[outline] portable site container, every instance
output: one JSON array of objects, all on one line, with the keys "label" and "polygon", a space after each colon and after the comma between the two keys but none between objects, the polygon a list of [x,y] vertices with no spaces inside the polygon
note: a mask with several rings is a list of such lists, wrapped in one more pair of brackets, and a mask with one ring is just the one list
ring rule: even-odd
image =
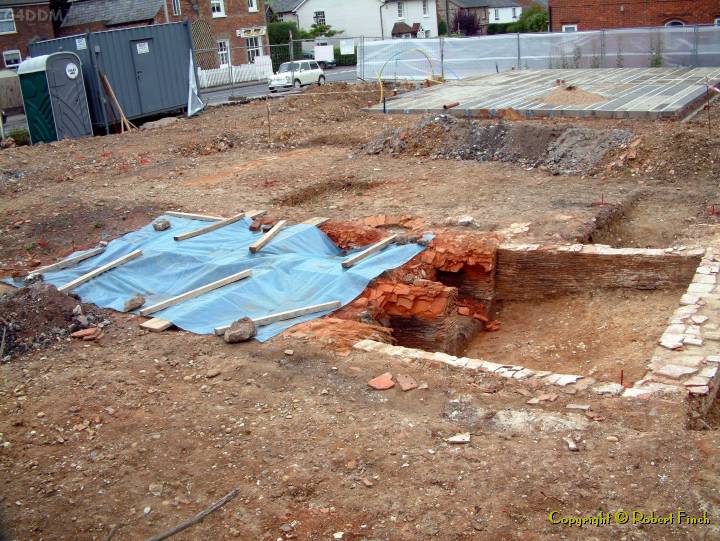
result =
[{"label": "portable site container", "polygon": [[151,25],[96,32],[36,42],[29,45],[29,52],[32,57],[59,51],[70,51],[77,54],[81,60],[93,127],[108,130],[109,124],[119,121],[119,115],[112,105],[103,88],[101,74],[106,76],[126,116],[132,119],[185,108],[188,102],[189,80],[189,69],[192,45],[189,23],[185,22]]},{"label": "portable site container", "polygon": [[51,142],[67,138],[77,138],[93,134],[87,99],[83,80],[81,62],[76,54],[69,52],[60,52],[26,59],[19,66],[17,71],[31,140],[33,144],[40,142]]}]

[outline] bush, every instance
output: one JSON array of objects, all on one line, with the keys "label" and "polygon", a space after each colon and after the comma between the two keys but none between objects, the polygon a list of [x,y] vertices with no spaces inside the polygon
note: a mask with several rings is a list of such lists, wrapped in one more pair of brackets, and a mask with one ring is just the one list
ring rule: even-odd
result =
[{"label": "bush", "polygon": [[357,64],[357,54],[345,55],[340,55],[340,47],[334,47],[334,54],[337,66],[352,66]]},{"label": "bush", "polygon": [[440,20],[438,24],[438,31],[439,35],[447,35],[448,31],[448,29],[447,22],[443,20]]},{"label": "bush", "polygon": [[290,38],[290,32],[292,32],[294,39],[298,39],[300,35],[296,22],[274,22],[267,25],[267,31],[269,43],[270,45],[287,44]]},{"label": "bush", "polygon": [[517,32],[521,33],[540,32],[547,32],[549,19],[548,13],[544,8],[537,4],[533,4],[523,10],[520,17],[517,22],[509,24],[506,32]]},{"label": "bush", "polygon": [[504,34],[508,32],[508,28],[512,23],[492,23],[488,25],[487,31],[488,35]]}]

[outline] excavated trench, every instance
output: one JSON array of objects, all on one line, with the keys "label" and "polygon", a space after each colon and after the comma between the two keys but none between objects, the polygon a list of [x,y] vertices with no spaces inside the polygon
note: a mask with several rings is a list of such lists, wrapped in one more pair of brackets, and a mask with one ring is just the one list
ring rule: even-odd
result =
[{"label": "excavated trench", "polygon": [[[402,346],[525,366],[533,369],[593,375],[606,380],[618,380],[622,369],[626,381],[640,379],[653,349],[680,297],[690,282],[700,259],[698,255],[658,249],[614,248],[590,245],[535,245],[505,244],[493,233],[437,232],[425,251],[402,267],[388,272],[373,281],[359,298],[336,314],[338,318],[359,321],[388,329],[387,340]],[[354,237],[366,243],[377,223],[371,224],[329,223],[322,227],[336,243],[345,247],[354,245]],[[411,217],[396,217],[378,226],[402,227]]]}]

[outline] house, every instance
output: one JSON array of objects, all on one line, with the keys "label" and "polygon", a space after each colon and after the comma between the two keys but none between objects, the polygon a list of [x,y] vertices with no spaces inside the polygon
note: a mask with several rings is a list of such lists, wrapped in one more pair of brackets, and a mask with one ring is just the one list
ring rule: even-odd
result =
[{"label": "house", "polygon": [[516,22],[522,13],[523,5],[529,3],[518,0],[436,0],[439,19],[447,22],[449,31],[454,32],[453,25],[459,12],[467,13],[476,15],[481,28],[481,33],[486,33],[488,24],[504,24]]},{"label": "house", "polygon": [[72,0],[59,31],[61,36],[111,29],[188,20],[192,22],[194,46],[202,68],[212,68],[254,63],[258,57],[266,56],[267,43],[264,7],[261,0]]},{"label": "house", "polygon": [[0,47],[3,57],[3,68],[15,69],[27,55],[27,47],[30,42],[54,37],[53,21],[54,17],[49,0],[0,0]]},{"label": "house", "polygon": [[300,28],[308,30],[314,24],[328,24],[335,30],[342,31],[341,37],[355,37],[384,38],[397,37],[436,37],[438,33],[435,0],[355,0],[351,1],[327,0],[269,0],[269,14],[278,20],[296,22]]},{"label": "house", "polygon": [[711,24],[720,25],[720,1],[716,0],[625,0],[621,2],[614,0],[590,0],[582,2],[575,0],[550,0],[549,9],[551,30],[555,32],[573,32],[587,30],[640,27],[679,26],[702,24]]}]

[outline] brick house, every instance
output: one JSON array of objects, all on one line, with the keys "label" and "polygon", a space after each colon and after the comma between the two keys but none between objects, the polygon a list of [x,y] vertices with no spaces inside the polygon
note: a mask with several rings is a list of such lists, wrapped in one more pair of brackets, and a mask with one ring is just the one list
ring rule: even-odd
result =
[{"label": "brick house", "polygon": [[720,25],[720,1],[716,0],[591,0],[584,1],[576,0],[550,0],[549,6],[551,30],[555,32],[568,32],[616,28],[674,26],[702,24],[711,24]]},{"label": "brick house", "polygon": [[218,67],[251,63],[259,56],[265,55],[267,43],[264,7],[261,0],[73,0],[59,30],[61,36],[118,28],[190,20],[193,24],[193,41],[196,50],[212,50],[212,62],[208,62],[207,52],[200,55],[201,67]]},{"label": "brick house", "polygon": [[523,6],[526,2],[519,0],[436,0],[437,4],[437,11],[439,19],[446,21],[450,32],[453,32],[452,24],[456,19],[458,12],[464,12],[476,15],[481,27],[480,33],[486,33],[488,24],[503,24],[516,22],[522,13]]},{"label": "brick house", "polygon": [[14,69],[27,55],[27,47],[30,42],[54,37],[53,18],[49,0],[0,0],[0,49],[2,49],[3,61],[2,68]]}]

